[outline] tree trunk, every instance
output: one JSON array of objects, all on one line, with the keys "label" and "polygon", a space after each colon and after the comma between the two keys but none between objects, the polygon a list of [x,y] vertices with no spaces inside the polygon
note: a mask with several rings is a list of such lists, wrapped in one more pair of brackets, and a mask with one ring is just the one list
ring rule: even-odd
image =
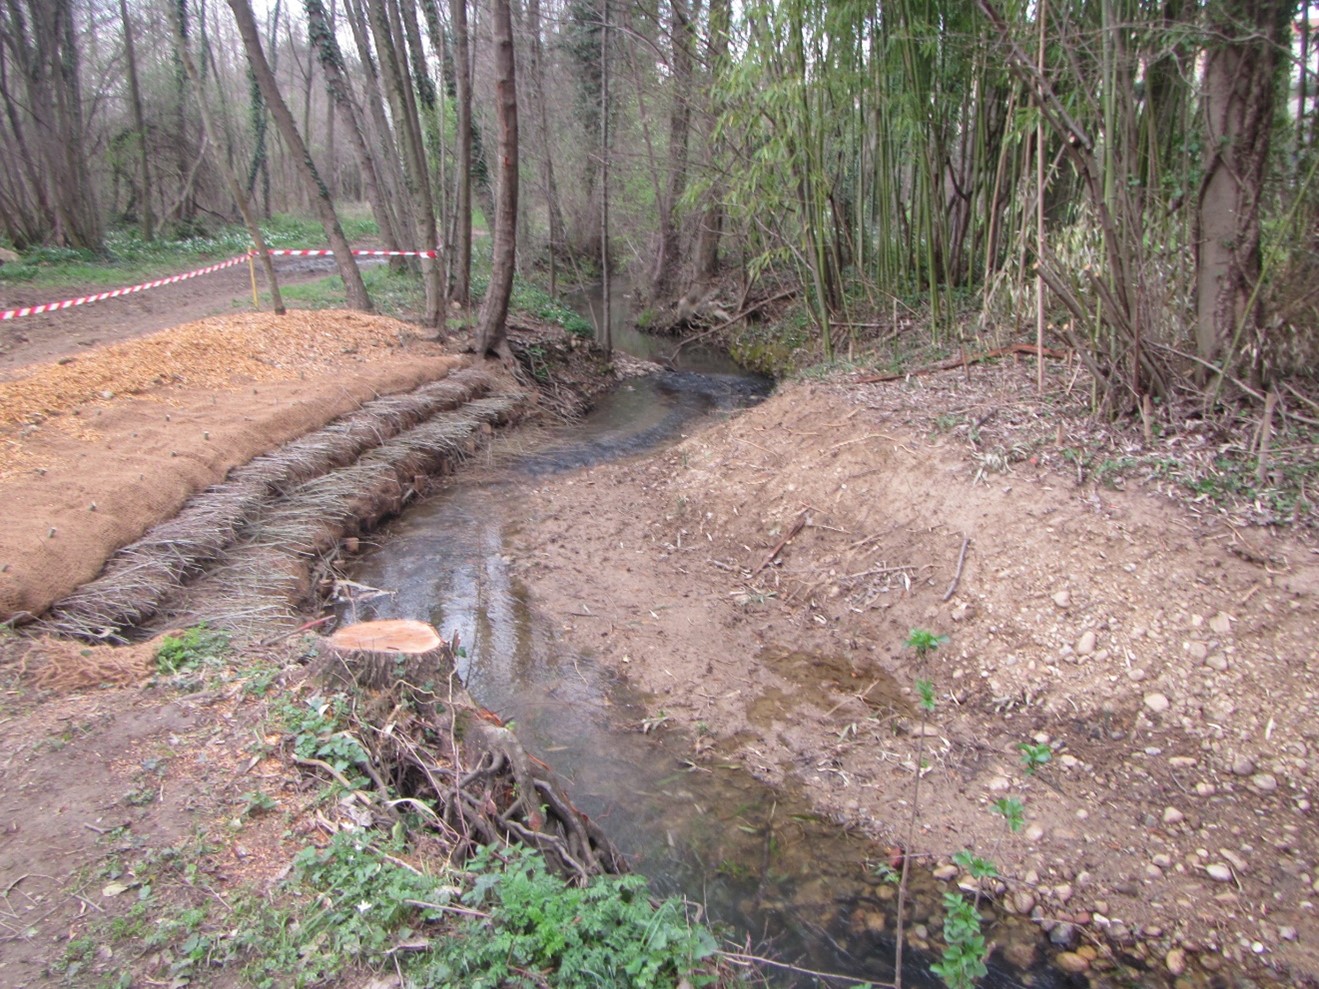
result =
[{"label": "tree trunk", "polygon": [[342,54],[334,34],[332,23],[321,0],[304,0],[310,35],[318,53],[332,103],[342,119],[361,172],[364,189],[385,248],[398,251],[403,245],[394,226],[392,213],[385,207],[382,187],[378,175],[376,156],[366,135],[365,125],[354,101]]},{"label": "tree trunk", "polygon": [[516,229],[518,202],[518,122],[510,0],[494,0],[494,23],[496,102],[498,130],[498,181],[493,240],[493,256],[490,283],[482,304],[476,346],[477,354],[496,354],[506,360],[512,358],[506,339],[506,320],[513,279],[516,250]]},{"label": "tree trunk", "polygon": [[0,23],[0,39],[23,74],[22,92],[1,92],[21,153],[30,152],[34,170],[31,176],[40,190],[37,198],[45,202],[43,234],[61,245],[98,250],[102,247],[102,226],[84,150],[85,134],[80,78],[80,61],[71,0],[45,0],[24,5],[16,0],[6,0],[7,19]]},{"label": "tree trunk", "polygon": [[[721,198],[723,193],[721,185],[717,179],[706,198],[696,233],[696,241],[693,251],[693,277],[697,284],[712,282],[719,269],[719,249],[725,217]],[[731,11],[731,0],[711,0],[709,12],[709,37],[706,56],[710,74],[717,79],[725,69],[728,58]],[[705,132],[707,163],[710,167],[718,168],[717,157],[719,150],[715,136],[719,107],[713,104],[715,97],[710,95],[712,105],[706,110]]]},{"label": "tree trunk", "polygon": [[557,266],[558,254],[562,250],[564,222],[554,169],[552,139],[549,123],[545,87],[541,31],[540,0],[528,0],[529,66],[531,81],[530,90],[536,109],[542,153],[541,162],[543,193],[546,200],[551,281],[550,291],[552,296],[557,296]]},{"label": "tree trunk", "polygon": [[400,666],[406,669],[409,679],[418,684],[426,683],[441,684],[453,671],[452,652],[433,626],[420,621],[388,619],[362,622],[341,627],[322,642],[319,677],[354,689],[390,690],[400,678]]},{"label": "tree trunk", "polygon": [[454,38],[454,70],[456,105],[457,183],[454,248],[455,254],[455,267],[451,274],[453,299],[464,307],[470,304],[470,292],[472,213],[472,113],[471,74],[466,0],[449,0]]},{"label": "tree trunk", "polygon": [[680,259],[679,235],[675,214],[686,185],[693,67],[693,38],[692,15],[685,0],[670,0],[670,27],[673,74],[668,155],[668,183],[659,203],[659,247],[652,275],[651,296],[657,299],[666,297],[672,289]]},{"label": "tree trunk", "polygon": [[[393,119],[400,130],[404,152],[404,169],[407,186],[413,238],[424,249],[431,249],[438,240],[424,144],[413,81],[409,73],[406,42],[403,35],[402,16],[397,0],[390,0],[385,4],[370,4],[370,18],[382,74],[391,97]],[[426,307],[425,322],[428,327],[439,329],[445,314],[438,267],[429,259],[423,259],[422,268],[424,278]]]},{"label": "tree trunk", "polygon": [[133,118],[138,141],[141,193],[141,230],[144,241],[151,242],[154,237],[154,222],[151,207],[152,190],[150,172],[150,154],[137,66],[133,26],[128,10],[126,0],[118,0],[122,24]]},{"label": "tree trunk", "polygon": [[[261,260],[270,290],[273,310],[276,315],[284,315],[286,311],[281,295],[273,262],[258,222],[252,208],[249,196],[245,194],[232,167],[226,150],[217,146],[216,162],[245,223]],[[211,143],[215,143],[218,137],[217,129],[210,116],[198,73],[187,47],[187,41],[182,31],[182,24],[176,19],[175,26],[176,53],[196,94],[203,127]]]},{"label": "tree trunk", "polygon": [[1207,362],[1247,356],[1255,380],[1265,375],[1266,335],[1263,310],[1256,291],[1261,272],[1260,213],[1284,37],[1295,4],[1289,0],[1222,0],[1210,5],[1211,29],[1205,62],[1202,100],[1207,158],[1199,194],[1197,221],[1197,352]]},{"label": "tree trunk", "polygon": [[364,102],[367,108],[368,134],[375,134],[370,146],[375,150],[376,169],[385,208],[391,212],[392,227],[401,239],[408,225],[403,214],[404,184],[395,137],[386,110],[376,65],[371,53],[368,31],[361,4],[345,0],[345,14],[350,26],[358,53],[364,82]]},{"label": "tree trunk", "polygon": [[332,202],[284,100],[262,49],[256,23],[249,0],[226,0],[235,16],[250,64],[282,138],[294,158],[297,169],[327,236],[345,287],[348,308],[370,312],[372,307],[365,285],[340,224]]}]

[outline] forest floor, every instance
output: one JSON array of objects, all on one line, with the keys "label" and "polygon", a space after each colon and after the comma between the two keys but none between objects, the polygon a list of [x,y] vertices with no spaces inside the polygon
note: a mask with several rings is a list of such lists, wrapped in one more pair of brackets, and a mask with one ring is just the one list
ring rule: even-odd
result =
[{"label": "forest floor", "polygon": [[[1127,436],[1095,425],[1074,372],[1054,365],[1044,397],[1035,396],[1032,366],[1007,362],[864,386],[843,377],[787,384],[760,406],[711,425],[661,453],[540,481],[524,492],[513,560],[539,611],[553,617],[565,637],[648,692],[654,717],[688,733],[693,763],[735,759],[769,782],[791,782],[837,821],[919,855],[951,884],[962,878],[950,858],[965,847],[995,862],[1006,883],[1003,901],[1051,931],[1063,970],[1102,969],[1111,945],[1132,945],[1163,973],[1202,986],[1247,973],[1294,985],[1319,977],[1319,832],[1313,809],[1319,729],[1319,560],[1311,529],[1254,525],[1276,507],[1245,502],[1237,512],[1214,509],[1169,479],[1181,464],[1210,459],[1226,440],[1181,422],[1164,436]],[[190,693],[150,676],[148,648],[109,651],[12,635],[0,645],[0,983],[16,986],[69,983],[69,971],[111,971],[126,951],[159,975],[171,958],[87,934],[142,896],[149,861],[157,892],[223,902],[240,885],[276,882],[294,850],[316,832],[319,812],[292,767],[270,751],[265,711],[239,677]],[[306,332],[267,336],[254,365],[243,341],[218,366],[214,351],[174,348],[172,375],[131,386],[51,378],[36,428],[30,415],[5,422],[0,501],[0,584],[9,610],[36,610],[93,573],[125,533],[162,518],[229,468],[378,394],[405,390],[462,360],[381,320],[331,313],[299,316]],[[23,380],[76,369],[91,345],[177,324],[168,298],[142,294],[143,313],[107,303],[0,327],[0,393],[14,396]],[[184,320],[233,309],[235,292],[191,287]],[[252,646],[243,658],[271,671],[294,664],[296,645]],[[1020,799],[1025,827],[1009,836],[992,802]],[[198,847],[192,872],[164,868],[183,846]],[[296,818],[251,813],[263,791]],[[79,665],[108,672],[99,686],[60,672]],[[922,717],[915,681],[932,683],[936,710]],[[1117,471],[1112,464],[1140,460],[1163,470]],[[932,649],[912,649],[913,630],[930,632]],[[219,332],[254,330],[236,315]]]}]

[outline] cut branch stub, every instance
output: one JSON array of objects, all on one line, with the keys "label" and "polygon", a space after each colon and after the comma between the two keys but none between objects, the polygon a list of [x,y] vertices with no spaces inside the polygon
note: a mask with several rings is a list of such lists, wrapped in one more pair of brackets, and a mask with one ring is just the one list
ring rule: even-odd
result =
[{"label": "cut branch stub", "polygon": [[389,690],[402,679],[418,686],[432,688],[448,677],[453,669],[453,649],[430,624],[414,620],[380,620],[358,623],[341,628],[322,642],[322,661],[318,675],[360,688],[371,690]]}]

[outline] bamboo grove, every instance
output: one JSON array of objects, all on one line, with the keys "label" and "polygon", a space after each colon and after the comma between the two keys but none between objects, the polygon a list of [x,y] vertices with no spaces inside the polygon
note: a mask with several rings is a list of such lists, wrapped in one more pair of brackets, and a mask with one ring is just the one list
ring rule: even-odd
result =
[{"label": "bamboo grove", "polygon": [[[502,8],[510,14],[519,119],[517,265],[580,273],[604,256],[655,303],[699,299],[722,279],[746,298],[786,289],[799,297],[826,360],[847,351],[860,327],[918,326],[923,341],[951,351],[974,342],[1028,341],[1074,349],[1095,377],[1097,401],[1116,413],[1187,387],[1259,394],[1314,367],[1318,313],[1315,172],[1319,131],[1310,4],[1275,0],[751,0],[382,0],[272,0],[252,23],[278,92],[263,89],[228,8],[209,0],[6,0],[0,8],[0,236],[16,247],[104,248],[108,230],[185,232],[236,210],[226,168],[260,214],[314,208],[318,185],[333,209],[366,202],[386,246],[445,245],[443,263],[425,274],[430,318],[470,295],[472,227],[497,216],[495,33]],[[317,175],[311,190],[296,178],[300,154],[267,124],[284,102]],[[184,73],[185,51],[197,56],[195,79]]]}]

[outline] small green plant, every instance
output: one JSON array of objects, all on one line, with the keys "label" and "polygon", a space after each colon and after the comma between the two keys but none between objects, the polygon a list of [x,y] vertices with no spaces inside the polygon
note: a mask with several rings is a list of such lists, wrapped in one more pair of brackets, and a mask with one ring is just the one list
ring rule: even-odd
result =
[{"label": "small green plant", "polygon": [[995,800],[991,807],[991,811],[1004,817],[1009,832],[1018,833],[1024,825],[1024,806],[1018,798],[1012,797],[1003,797]]},{"label": "small green plant", "polygon": [[919,699],[919,705],[923,713],[927,715],[933,712],[936,707],[935,695],[932,682],[928,680],[918,679],[916,683]]},{"label": "small green plant", "polygon": [[158,648],[156,656],[156,668],[161,675],[172,675],[182,672],[195,670],[206,662],[220,658],[228,648],[229,638],[225,633],[209,629],[203,624],[187,629],[182,634],[166,636]]},{"label": "small green plant", "polygon": [[973,878],[980,880],[998,877],[998,872],[994,863],[975,855],[968,850],[963,850],[954,854],[952,858],[954,863],[960,866]]},{"label": "small green plant", "polygon": [[250,791],[241,795],[240,799],[243,803],[242,816],[247,817],[256,816],[275,809],[277,805],[274,799],[264,792],[258,791]]},{"label": "small green plant", "polygon": [[938,635],[926,629],[914,628],[910,632],[906,643],[907,647],[913,649],[919,657],[923,658],[930,652],[949,640],[946,635]]},{"label": "small green plant", "polygon": [[985,962],[987,948],[981,928],[981,917],[977,908],[961,894],[945,893],[943,899],[946,911],[943,926],[945,944],[939,961],[931,965],[931,970],[951,989],[970,989],[988,972]]},{"label": "small green plant", "polygon": [[1042,743],[1038,744],[1023,742],[1018,744],[1017,748],[1021,756],[1021,760],[1028,775],[1034,775],[1037,771],[1051,760],[1052,751],[1049,745]]}]

